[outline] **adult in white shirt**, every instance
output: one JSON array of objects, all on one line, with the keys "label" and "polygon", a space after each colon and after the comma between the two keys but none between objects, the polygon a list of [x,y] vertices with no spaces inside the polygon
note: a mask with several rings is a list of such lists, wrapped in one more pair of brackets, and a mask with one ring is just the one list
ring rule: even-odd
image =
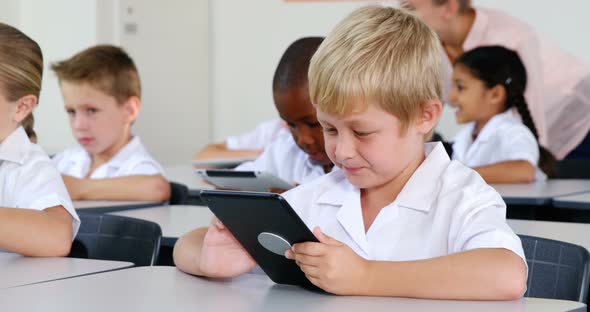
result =
[{"label": "adult in white shirt", "polygon": [[570,153],[575,157],[590,157],[588,136],[590,128],[590,67],[575,58],[539,36],[529,25],[505,13],[496,10],[471,7],[471,0],[401,0],[404,6],[415,11],[439,36],[445,53],[446,89],[450,90],[451,65],[459,55],[478,46],[491,45],[501,45],[516,51],[524,62],[529,77],[525,97],[530,107],[531,113],[538,130],[540,143],[551,151],[559,159],[563,159]]},{"label": "adult in white shirt", "polygon": [[58,172],[52,165],[48,157],[39,146],[31,142],[37,140],[33,127],[34,122],[32,111],[37,105],[41,87],[43,67],[43,58],[41,50],[37,43],[17,29],[0,22],[0,251],[7,251],[29,256],[42,256],[46,257],[65,256],[69,253],[72,241],[78,230],[80,221],[73,207],[64,184]]}]

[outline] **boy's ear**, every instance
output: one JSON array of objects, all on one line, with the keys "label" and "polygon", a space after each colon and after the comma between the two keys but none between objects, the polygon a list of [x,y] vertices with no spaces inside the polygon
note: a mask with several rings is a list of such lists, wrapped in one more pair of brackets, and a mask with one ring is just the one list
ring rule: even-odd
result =
[{"label": "boy's ear", "polygon": [[417,129],[420,134],[425,135],[429,133],[435,127],[439,120],[442,110],[442,105],[440,101],[432,99],[433,100],[427,100],[423,107],[422,113],[417,120]]},{"label": "boy's ear", "polygon": [[124,104],[125,109],[128,114],[128,116],[130,123],[133,123],[136,119],[139,113],[141,103],[140,99],[136,96],[132,96],[128,98]]},{"label": "boy's ear", "polygon": [[14,118],[15,123],[21,123],[33,110],[37,104],[37,96],[33,95],[26,95],[17,100],[16,104],[16,108]]}]

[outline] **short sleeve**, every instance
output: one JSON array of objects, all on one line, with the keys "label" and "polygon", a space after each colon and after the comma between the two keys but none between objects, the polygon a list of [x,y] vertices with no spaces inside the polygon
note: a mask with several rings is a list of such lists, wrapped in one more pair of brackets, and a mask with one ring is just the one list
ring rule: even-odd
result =
[{"label": "short sleeve", "polygon": [[508,131],[504,131],[504,135],[502,136],[500,145],[502,150],[501,154],[505,158],[501,161],[520,160],[525,160],[535,167],[538,167],[539,155],[539,147],[537,141],[530,130],[521,124],[517,124]]},{"label": "short sleeve", "polygon": [[73,218],[73,235],[75,236],[81,223],[70,199],[69,194],[58,171],[51,165],[49,161],[39,161],[30,164],[26,164],[22,169],[22,173],[19,177],[14,189],[19,191],[15,197],[15,207],[42,210],[57,206],[63,206]]},{"label": "short sleeve", "polygon": [[262,150],[280,133],[282,128],[283,128],[281,119],[272,119],[274,120],[267,121],[260,124],[254,129],[240,135],[227,137],[225,141],[226,147],[231,150],[236,150],[240,149],[247,150]]},{"label": "short sleeve", "polygon": [[526,260],[520,239],[512,230],[506,222],[506,207],[500,195],[489,185],[483,185],[476,190],[470,188],[461,191],[458,195],[460,199],[453,222],[451,224],[449,239],[449,250],[453,253],[482,248],[504,248],[510,250],[522,258],[526,265]]},{"label": "short sleeve", "polygon": [[139,162],[130,167],[127,173],[127,175],[158,175],[162,174],[162,176],[164,172],[161,166],[156,162],[152,160],[147,160],[147,159]]}]

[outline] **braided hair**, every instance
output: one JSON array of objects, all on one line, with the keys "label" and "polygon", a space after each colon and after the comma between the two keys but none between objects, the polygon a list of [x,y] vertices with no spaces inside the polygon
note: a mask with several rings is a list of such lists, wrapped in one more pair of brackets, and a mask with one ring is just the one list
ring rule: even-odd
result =
[{"label": "braided hair", "polygon": [[[524,96],[527,80],[527,76],[525,67],[517,53],[514,51],[501,46],[482,46],[466,52],[455,61],[455,64],[460,64],[468,68],[472,75],[483,82],[487,88],[492,88],[498,85],[503,86],[506,92],[506,99],[503,110],[504,112],[514,107],[521,117],[523,124],[531,131],[538,142],[538,132]],[[544,173],[549,177],[555,177],[555,157],[546,149],[537,143],[539,148],[540,154],[539,166]]]}]

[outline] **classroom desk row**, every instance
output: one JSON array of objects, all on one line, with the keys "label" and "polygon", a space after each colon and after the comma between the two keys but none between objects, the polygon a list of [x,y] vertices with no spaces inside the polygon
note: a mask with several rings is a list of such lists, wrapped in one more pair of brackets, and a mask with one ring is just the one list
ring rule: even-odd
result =
[{"label": "classroom desk row", "polygon": [[[205,206],[178,206],[163,206],[114,212],[110,214],[130,217],[150,221],[159,224],[162,230],[162,246],[173,247],[175,242],[180,236],[196,228],[208,226],[213,216],[209,209]],[[509,225],[517,234],[521,234],[546,238],[567,242],[582,246],[590,251],[590,224],[586,223],[573,223],[509,219],[507,221]]]},{"label": "classroom desk row", "polygon": [[403,298],[341,296],[309,291],[298,287],[274,284],[265,275],[247,274],[237,278],[224,280],[210,280],[191,276],[183,273],[172,267],[163,267],[153,266],[132,268],[0,290],[0,300],[2,309],[8,311],[58,311],[62,312],[95,311],[223,311],[370,311],[451,311],[455,312],[468,311],[502,311],[506,312],[519,311],[586,311],[586,305],[578,302],[532,298],[524,298],[512,301],[474,301],[426,300]]},{"label": "classroom desk row", "polygon": [[[492,185],[500,194],[508,205],[535,205],[540,206],[554,204],[555,207],[564,208],[590,209],[590,180],[570,179],[552,179],[552,180],[533,182],[535,183],[511,184],[494,184]],[[189,192],[191,196],[199,196],[200,190],[213,188],[213,186],[205,182],[194,173],[194,169],[190,166],[186,165],[178,165],[165,167],[166,176],[169,180],[184,184],[189,188]],[[573,195],[587,193],[586,195],[576,196]]]}]

